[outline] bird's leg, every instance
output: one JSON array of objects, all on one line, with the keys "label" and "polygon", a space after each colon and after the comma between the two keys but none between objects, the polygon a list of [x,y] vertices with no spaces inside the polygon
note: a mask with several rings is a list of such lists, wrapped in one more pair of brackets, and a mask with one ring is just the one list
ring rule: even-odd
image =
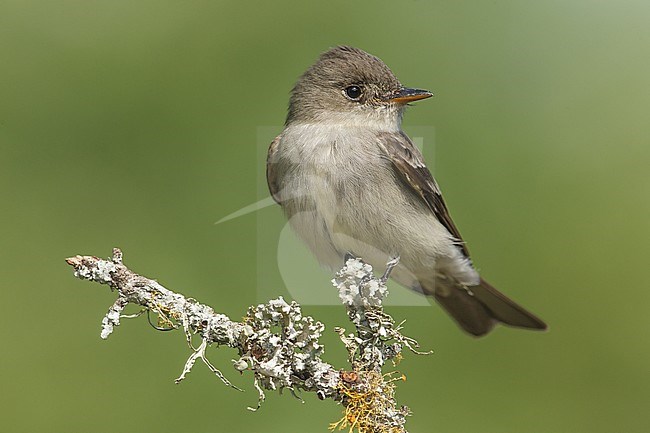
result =
[{"label": "bird's leg", "polygon": [[387,280],[388,280],[393,269],[396,267],[400,260],[400,257],[401,256],[397,255],[388,261],[386,269],[383,275],[380,280],[383,284],[385,284]]},{"label": "bird's leg", "polygon": [[353,254],[350,252],[346,252],[344,258],[344,265],[346,264],[348,260],[353,259],[357,259],[357,257]]},{"label": "bird's leg", "polygon": [[[346,265],[348,260],[353,259],[359,260],[363,263],[363,260],[352,253],[347,251],[344,257],[344,266]],[[365,276],[360,279],[359,284],[361,286],[362,286],[369,282],[372,278],[372,276],[368,275]]]}]

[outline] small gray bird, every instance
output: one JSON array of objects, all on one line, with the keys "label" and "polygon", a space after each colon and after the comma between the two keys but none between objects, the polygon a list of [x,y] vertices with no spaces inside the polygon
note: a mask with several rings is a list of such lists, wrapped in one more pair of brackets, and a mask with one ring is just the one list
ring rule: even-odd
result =
[{"label": "small gray bird", "polygon": [[438,186],[425,164],[421,153],[401,129],[402,116],[407,103],[433,96],[428,91],[403,87],[388,67],[379,59],[357,48],[342,46],[326,51],[299,79],[292,92],[284,130],[270,145],[267,163],[267,180],[272,196],[282,207],[293,229],[308,246],[320,263],[332,269],[339,269],[346,255],[358,256],[379,270],[390,260],[399,256],[399,262],[390,277],[406,287],[435,299],[465,331],[476,336],[485,335],[499,322],[512,326],[540,330],[547,328],[544,322],[509,299],[482,279],[472,265],[468,250],[450,216]]}]

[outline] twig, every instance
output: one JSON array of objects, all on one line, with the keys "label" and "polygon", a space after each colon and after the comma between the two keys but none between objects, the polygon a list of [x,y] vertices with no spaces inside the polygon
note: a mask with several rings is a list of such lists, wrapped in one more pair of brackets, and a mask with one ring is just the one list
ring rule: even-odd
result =
[{"label": "twig", "polygon": [[[416,353],[417,341],[400,334],[402,322],[397,326],[392,318],[382,310],[382,303],[387,293],[385,282],[388,274],[376,279],[370,266],[355,258],[350,258],[333,281],[356,329],[356,333],[346,335],[343,328],[336,329],[348,351],[351,371],[339,370],[320,359],[324,349],[319,340],[325,328],[323,324],[308,316],[303,316],[299,305],[294,302],[288,303],[280,298],[249,308],[242,322],[236,322],[208,306],[164,288],[158,282],[136,274],[123,264],[121,251],[114,248],[112,260],[105,260],[92,256],[77,256],[65,259],[73,268],[76,277],[107,285],[118,292],[118,297],[102,320],[101,338],[106,339],[120,323],[123,311],[128,304],[143,306],[146,311],[158,314],[158,321],[168,329],[182,327],[192,352],[176,382],[183,381],[199,358],[226,385],[238,389],[206,358],[206,348],[212,344],[225,345],[238,351],[238,359],[233,360],[233,367],[240,372],[251,370],[254,376],[254,385],[259,394],[257,410],[265,399],[264,390],[279,390],[288,389],[297,397],[296,391],[315,392],[320,399],[330,398],[345,405],[344,417],[329,427],[363,433],[378,432],[405,433],[404,424],[409,411],[406,407],[398,407],[394,397],[395,379],[394,374],[381,375],[382,367],[388,360],[400,360],[402,346]],[[200,335],[201,343],[196,349],[192,344],[193,335]],[[397,258],[389,264],[395,266]]]}]

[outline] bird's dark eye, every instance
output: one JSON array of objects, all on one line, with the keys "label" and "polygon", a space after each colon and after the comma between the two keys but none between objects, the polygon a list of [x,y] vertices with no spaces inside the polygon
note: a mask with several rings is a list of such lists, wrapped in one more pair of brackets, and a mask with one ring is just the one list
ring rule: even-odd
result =
[{"label": "bird's dark eye", "polygon": [[353,86],[346,87],[344,90],[345,95],[350,99],[355,101],[360,99],[362,92],[362,90],[360,86],[353,85]]}]

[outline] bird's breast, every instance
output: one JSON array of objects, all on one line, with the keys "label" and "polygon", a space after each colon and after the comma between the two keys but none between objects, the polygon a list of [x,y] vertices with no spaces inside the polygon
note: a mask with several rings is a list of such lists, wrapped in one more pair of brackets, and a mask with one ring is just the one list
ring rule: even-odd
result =
[{"label": "bird's breast", "polygon": [[[278,153],[282,188],[289,199],[283,201],[283,207],[295,231],[308,245],[321,262],[335,269],[339,267],[344,254],[350,252],[381,269],[389,258],[400,254],[404,266],[415,274],[431,272],[439,258],[456,254],[451,236],[434,216],[423,201],[398,178],[390,161],[386,158],[377,142],[377,132],[352,128],[332,128],[314,127],[285,130]],[[410,282],[405,280],[403,284],[413,286]]]}]

